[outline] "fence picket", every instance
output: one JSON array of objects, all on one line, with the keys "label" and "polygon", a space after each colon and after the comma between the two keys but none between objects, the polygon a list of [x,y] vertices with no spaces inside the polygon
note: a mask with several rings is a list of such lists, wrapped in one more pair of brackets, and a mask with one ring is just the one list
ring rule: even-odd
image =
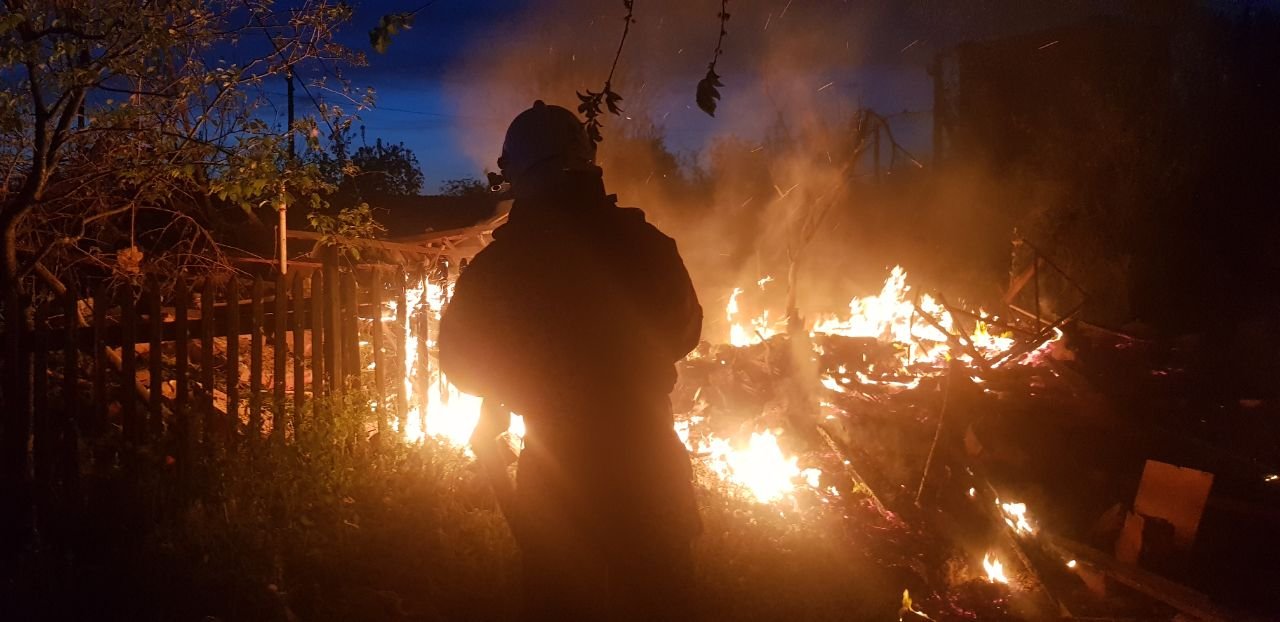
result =
[{"label": "fence picket", "polygon": [[326,258],[325,267],[325,281],[327,288],[327,303],[325,309],[325,325],[326,339],[325,346],[326,364],[329,374],[331,395],[339,397],[345,388],[344,383],[343,339],[343,323],[341,319],[341,288],[336,259],[331,252]]},{"label": "fence picket", "polygon": [[214,365],[215,355],[215,331],[214,320],[216,291],[213,279],[206,275],[201,295],[201,317],[200,328],[201,350],[200,382],[202,390],[201,411],[202,409],[200,438],[207,451],[213,439],[214,427],[218,424],[215,414],[214,383],[215,373]]},{"label": "fence picket", "polygon": [[247,433],[250,444],[255,445],[261,441],[262,421],[261,405],[262,397],[263,348],[263,307],[264,285],[261,275],[255,275],[251,297],[252,313],[250,328],[251,333],[250,358],[250,391],[249,398],[250,404],[249,427]]},{"label": "fence picket", "polygon": [[192,441],[188,382],[189,356],[188,338],[189,334],[188,318],[189,296],[187,281],[180,276],[176,281],[174,291],[175,327],[175,388],[173,414],[175,434],[175,448],[179,477],[184,491],[191,472],[190,460],[192,455],[190,445]]},{"label": "fence picket", "polygon": [[408,315],[406,288],[406,273],[402,270],[397,270],[394,283],[394,294],[396,302],[396,317],[393,329],[393,336],[397,360],[393,367],[395,380],[396,404],[396,414],[399,424],[398,428],[403,435],[406,430],[408,411],[408,399],[405,378],[407,378],[406,361],[406,331]]},{"label": "fence picket", "polygon": [[375,268],[370,270],[369,295],[372,317],[370,335],[374,376],[374,396],[376,403],[377,422],[379,438],[386,440],[389,433],[388,426],[386,390],[386,370],[384,370],[382,304],[384,289],[383,274]]},{"label": "fence picket", "polygon": [[271,437],[274,442],[282,442],[287,428],[286,401],[286,381],[288,349],[286,330],[288,309],[288,295],[285,275],[277,273],[275,277],[273,315],[273,373],[272,377],[274,392]]},{"label": "fence picket", "polygon": [[[419,312],[415,314],[418,361],[417,376],[419,403],[420,421],[423,431],[425,431],[429,408],[430,392],[430,373],[428,340],[429,320],[429,303],[424,295],[420,300]],[[430,283],[430,276],[424,276],[422,283],[425,292]]]},{"label": "fence picket", "polygon": [[300,423],[302,410],[306,400],[305,371],[305,341],[304,316],[307,307],[304,295],[304,279],[302,274],[295,269],[291,275],[291,301],[292,313],[290,317],[290,327],[293,344],[293,424],[295,437]]},{"label": "fence picket", "polygon": [[239,363],[240,327],[240,300],[238,279],[234,275],[229,279],[226,297],[227,305],[227,362],[226,377],[227,409],[227,427],[225,431],[228,443],[233,443],[236,439],[240,408],[239,382],[240,380]]},{"label": "fence picket", "polygon": [[342,277],[342,295],[343,313],[339,316],[344,320],[345,325],[341,333],[345,339],[342,344],[345,349],[343,358],[344,362],[344,370],[347,375],[349,384],[356,390],[361,389],[361,376],[362,366],[360,352],[360,328],[358,291],[354,272],[345,272]]},{"label": "fence picket", "polygon": [[163,388],[164,384],[162,368],[163,358],[163,318],[160,282],[153,276],[147,285],[149,338],[148,369],[149,376],[148,387],[149,392],[147,433],[153,438],[159,438],[163,430]]},{"label": "fence picket", "polygon": [[119,295],[120,314],[120,375],[120,392],[121,414],[124,438],[130,443],[138,443],[142,437],[139,427],[135,390],[137,378],[136,369],[136,340],[137,312],[132,286],[125,285]]},{"label": "fence picket", "polygon": [[[331,256],[321,269],[274,275],[274,284],[255,276],[245,319],[241,314],[240,285],[234,278],[225,285],[225,320],[220,317],[218,285],[208,276],[194,288],[191,280],[176,278],[172,291],[173,318],[169,322],[160,280],[151,277],[140,289],[126,285],[111,293],[102,283],[83,301],[71,290],[41,308],[5,292],[5,316],[22,319],[4,326],[4,403],[19,406],[6,412],[3,469],[25,468],[47,492],[61,485],[72,486],[78,471],[80,426],[100,436],[116,425],[122,425],[125,444],[135,446],[164,438],[185,484],[204,453],[235,442],[241,430],[241,405],[245,406],[250,443],[290,441],[302,427],[300,412],[325,394],[340,396],[344,389],[372,389],[379,438],[389,438],[393,430],[407,431],[411,389],[405,378],[421,387],[411,407],[426,416],[430,371],[428,344],[429,315],[424,300],[411,312],[406,273],[366,267],[343,271]],[[226,335],[226,369],[217,368],[216,339]],[[405,369],[405,350],[417,347],[420,361],[413,369]],[[249,347],[247,386],[241,387],[240,356]],[[215,394],[224,372],[226,383],[225,415]],[[63,394],[66,405],[50,413],[49,394]],[[146,361],[139,360],[138,343],[148,344]],[[119,401],[119,418],[111,416],[112,402]],[[10,430],[27,439],[20,449]],[[51,325],[49,315],[60,310],[63,317]],[[77,397],[93,399],[94,406],[80,405]],[[197,339],[202,349],[198,357],[190,350]],[[272,369],[263,369],[271,347]],[[274,299],[268,303],[265,289],[274,288]],[[91,356],[92,369],[77,368]],[[395,306],[390,317],[383,314],[387,304]],[[271,419],[271,435],[265,435],[268,415]],[[139,382],[144,364],[148,382]],[[248,345],[238,338],[247,331]],[[411,332],[417,343],[405,343]],[[88,323],[81,316],[91,310]]]},{"label": "fence picket", "polygon": [[313,398],[321,398],[325,393],[325,381],[326,363],[324,343],[324,304],[325,300],[323,274],[318,268],[311,273],[311,309],[310,318]]},{"label": "fence picket", "polygon": [[107,303],[107,292],[105,284],[100,283],[95,290],[93,298],[93,355],[94,361],[92,383],[92,399],[95,406],[95,416],[90,427],[96,436],[106,429],[108,413],[108,400],[106,390],[106,346],[105,339]]}]

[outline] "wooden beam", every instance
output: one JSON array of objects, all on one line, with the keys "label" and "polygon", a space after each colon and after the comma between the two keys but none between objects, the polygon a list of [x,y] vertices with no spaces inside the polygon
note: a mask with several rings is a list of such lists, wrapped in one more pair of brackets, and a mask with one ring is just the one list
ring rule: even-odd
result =
[{"label": "wooden beam", "polygon": [[1223,622],[1242,618],[1225,614],[1214,606],[1206,595],[1138,567],[1120,563],[1113,558],[1095,549],[1064,538],[1041,532],[1038,537],[1063,557],[1091,567],[1126,586],[1164,603],[1198,620],[1209,622]]}]

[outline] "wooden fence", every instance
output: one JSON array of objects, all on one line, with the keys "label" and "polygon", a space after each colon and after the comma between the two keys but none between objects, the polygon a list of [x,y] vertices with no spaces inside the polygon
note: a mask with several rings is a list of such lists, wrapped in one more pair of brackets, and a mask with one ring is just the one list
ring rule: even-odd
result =
[{"label": "wooden fence", "polygon": [[10,291],[4,299],[3,398],[0,444],[6,481],[31,482],[37,492],[55,486],[73,487],[94,465],[84,463],[84,448],[97,439],[115,439],[114,447],[159,447],[181,476],[199,452],[241,444],[252,446],[291,442],[319,413],[312,402],[356,391],[368,396],[377,415],[374,432],[384,438],[406,426],[410,403],[404,380],[408,371],[425,383],[427,355],[416,370],[404,370],[406,327],[413,320],[419,351],[425,352],[430,313],[414,313],[405,287],[422,286],[422,279],[384,265],[339,269],[335,263],[318,268],[293,269],[289,274],[189,281],[180,279],[166,292],[154,280],[141,287],[124,284],[111,291],[101,287],[85,298],[70,292],[45,296],[38,305]]}]

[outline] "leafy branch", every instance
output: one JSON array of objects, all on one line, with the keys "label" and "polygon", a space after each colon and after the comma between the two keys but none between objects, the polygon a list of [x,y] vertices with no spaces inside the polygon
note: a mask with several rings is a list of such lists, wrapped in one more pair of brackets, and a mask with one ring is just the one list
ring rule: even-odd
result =
[{"label": "leafy branch", "polygon": [[727,25],[730,15],[727,11],[728,0],[721,0],[721,9],[718,15],[720,22],[718,37],[712,60],[709,64],[707,74],[697,84],[695,99],[698,107],[710,116],[714,117],[717,105],[721,95],[718,89],[724,86],[715,70],[717,62],[723,51],[723,40],[727,33]]},{"label": "leafy branch", "polygon": [[434,4],[436,0],[432,0],[412,11],[386,14],[381,17],[377,26],[370,30],[369,35],[370,44],[378,54],[384,54],[391,42],[391,36],[398,34],[402,30],[411,30],[415,15]]},{"label": "leafy branch", "polygon": [[578,91],[577,95],[581,103],[577,109],[586,117],[585,126],[588,134],[593,141],[598,143],[603,140],[600,130],[602,124],[599,118],[606,108],[612,114],[619,115],[622,111],[618,104],[623,98],[611,88],[611,82],[614,75],[631,26],[635,21],[633,17],[634,9],[634,0],[623,0],[624,6],[627,10],[624,20],[625,26],[609,73],[600,92],[587,90],[585,94]]}]

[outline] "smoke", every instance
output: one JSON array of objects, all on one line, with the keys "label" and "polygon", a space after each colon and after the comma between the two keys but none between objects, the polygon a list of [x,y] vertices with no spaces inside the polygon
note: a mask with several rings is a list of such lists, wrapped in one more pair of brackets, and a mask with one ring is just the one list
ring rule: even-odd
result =
[{"label": "smoke", "polygon": [[[734,286],[749,288],[742,301],[748,314],[763,308],[784,310],[788,275],[794,259],[799,309],[805,314],[842,309],[852,295],[874,292],[892,266],[900,262],[926,283],[947,281],[979,296],[988,294],[1013,225],[983,201],[990,181],[976,169],[956,171],[906,192],[881,192],[862,182],[875,175],[874,158],[868,151],[855,163],[859,110],[870,109],[886,115],[903,150],[880,144],[881,179],[910,185],[918,172],[911,159],[928,161],[932,83],[926,68],[948,34],[983,16],[941,12],[922,2],[849,3],[837,0],[781,0],[759,3],[730,2],[724,54],[716,68],[726,84],[716,118],[708,117],[694,105],[694,89],[710,61],[719,30],[718,1],[641,2],[611,85],[624,96],[622,116],[606,116],[599,156],[609,191],[619,194],[620,204],[643,207],[651,221],[677,239],[713,326]],[[622,2],[557,0],[497,23],[447,82],[456,112],[481,118],[510,119],[537,99],[576,109],[576,92],[598,91],[609,72],[624,23]],[[489,123],[462,128],[466,154],[479,168],[493,169],[505,126]],[[764,287],[749,287],[767,275],[775,279]]]}]

